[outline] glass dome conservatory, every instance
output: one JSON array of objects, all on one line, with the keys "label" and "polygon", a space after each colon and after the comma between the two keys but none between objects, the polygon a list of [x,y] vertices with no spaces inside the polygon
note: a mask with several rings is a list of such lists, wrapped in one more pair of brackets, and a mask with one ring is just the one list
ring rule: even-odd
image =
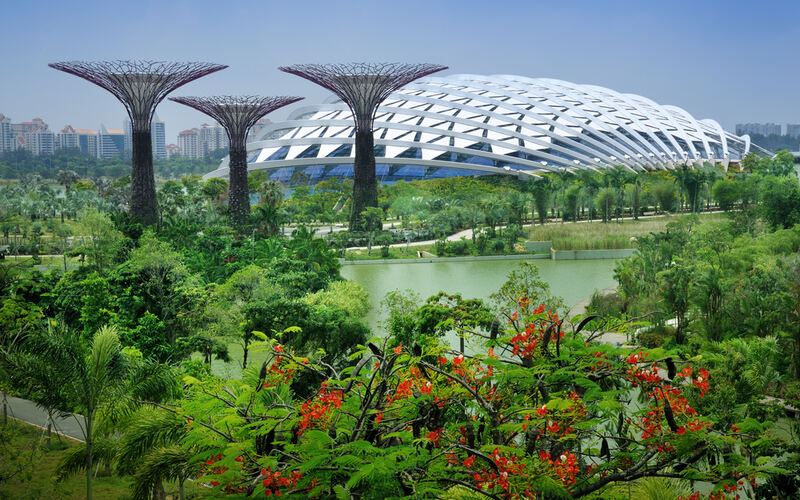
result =
[{"label": "glass dome conservatory", "polygon": [[[633,172],[664,169],[708,163],[735,164],[752,148],[767,153],[751,143],[748,135],[738,136],[724,131],[715,120],[697,119],[679,107],[659,104],[639,95],[620,93],[606,88],[551,79],[503,75],[488,76],[463,74],[440,77],[426,77],[391,94],[377,110],[374,128],[377,177],[383,183],[492,173],[530,177],[544,172],[589,169],[599,171],[620,165]],[[248,144],[248,161],[250,170],[269,170],[271,179],[293,183],[314,183],[328,178],[352,176],[354,126],[350,109],[336,98],[326,103],[298,108],[283,122],[274,123],[263,129],[258,139]],[[227,177],[227,159],[205,177]]]}]

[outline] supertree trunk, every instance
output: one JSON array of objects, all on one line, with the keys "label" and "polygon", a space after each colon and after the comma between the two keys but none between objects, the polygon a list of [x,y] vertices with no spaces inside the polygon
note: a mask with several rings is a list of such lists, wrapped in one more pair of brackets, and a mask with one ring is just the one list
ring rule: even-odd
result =
[{"label": "supertree trunk", "polygon": [[367,207],[376,207],[378,203],[378,198],[375,165],[374,146],[374,138],[372,130],[358,130],[355,136],[354,186],[350,224],[351,231],[365,228],[362,213]]},{"label": "supertree trunk", "polygon": [[153,165],[151,133],[147,131],[132,131],[132,159],[130,213],[131,217],[139,219],[146,224],[153,224],[156,219],[156,207],[157,203]]},{"label": "supertree trunk", "polygon": [[243,141],[235,145],[231,142],[229,154],[229,203],[230,217],[236,225],[245,223],[250,213],[247,157],[246,147]]}]

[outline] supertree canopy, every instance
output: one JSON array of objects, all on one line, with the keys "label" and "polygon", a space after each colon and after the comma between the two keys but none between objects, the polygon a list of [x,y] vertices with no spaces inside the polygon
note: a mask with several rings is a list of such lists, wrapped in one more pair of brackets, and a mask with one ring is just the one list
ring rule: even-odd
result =
[{"label": "supertree canopy", "polygon": [[148,224],[153,223],[156,217],[156,197],[152,155],[152,147],[150,131],[151,121],[157,105],[172,91],[185,84],[208,74],[224,69],[226,65],[201,62],[172,62],[133,60],[134,61],[117,60],[96,62],[73,61],[48,64],[52,68],[81,77],[111,92],[125,107],[131,120],[132,136],[132,161],[130,215]]},{"label": "supertree canopy", "polygon": [[245,221],[250,211],[246,147],[246,138],[251,127],[263,116],[283,106],[299,101],[302,97],[281,96],[275,97],[247,96],[213,96],[209,97],[174,97],[170,100],[192,107],[214,118],[226,131],[230,142],[229,163],[229,193],[230,213],[233,220],[238,224]]},{"label": "supertree canopy", "polygon": [[350,226],[351,231],[365,228],[362,213],[366,207],[377,207],[377,187],[375,169],[374,141],[372,128],[375,114],[380,103],[394,91],[408,83],[427,75],[446,69],[448,67],[434,64],[368,63],[350,63],[348,64],[308,64],[279,67],[281,71],[298,75],[330,90],[345,102],[351,109],[355,123],[354,185]]}]

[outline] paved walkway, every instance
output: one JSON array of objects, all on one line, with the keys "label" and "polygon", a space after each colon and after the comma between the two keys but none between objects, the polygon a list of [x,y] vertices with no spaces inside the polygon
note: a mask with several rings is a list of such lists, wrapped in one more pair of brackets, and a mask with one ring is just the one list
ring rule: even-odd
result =
[{"label": "paved walkway", "polygon": [[[7,401],[8,416],[25,422],[41,428],[47,428],[48,415],[46,411],[31,401],[25,399],[8,396]],[[84,438],[82,423],[83,423],[83,416],[70,414],[69,416],[63,417],[54,416],[53,428],[55,431],[65,436],[82,442]]]}]

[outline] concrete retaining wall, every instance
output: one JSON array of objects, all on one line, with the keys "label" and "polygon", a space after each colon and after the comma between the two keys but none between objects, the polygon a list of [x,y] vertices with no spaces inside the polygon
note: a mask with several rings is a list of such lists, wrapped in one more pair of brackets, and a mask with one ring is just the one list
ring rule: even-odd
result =
[{"label": "concrete retaining wall", "polygon": [[360,260],[349,260],[339,259],[340,264],[347,265],[390,264],[403,264],[445,262],[459,262],[505,260],[534,260],[541,259],[564,260],[620,259],[632,255],[636,249],[589,250],[558,251],[551,248],[549,253],[503,255],[487,256],[447,257],[426,257],[414,259],[382,259]]},{"label": "concrete retaining wall", "polygon": [[635,249],[618,249],[596,250],[557,250],[551,249],[550,254],[552,260],[580,260],[603,259],[619,259],[627,257],[631,255],[635,252]]},{"label": "concrete retaining wall", "polygon": [[404,264],[423,263],[446,262],[461,262],[480,261],[503,260],[519,260],[542,259],[550,259],[550,255],[546,254],[517,254],[515,255],[479,256],[457,257],[442,257],[409,259],[385,259],[363,260],[345,260],[340,258],[339,262],[343,265],[389,264]]}]

